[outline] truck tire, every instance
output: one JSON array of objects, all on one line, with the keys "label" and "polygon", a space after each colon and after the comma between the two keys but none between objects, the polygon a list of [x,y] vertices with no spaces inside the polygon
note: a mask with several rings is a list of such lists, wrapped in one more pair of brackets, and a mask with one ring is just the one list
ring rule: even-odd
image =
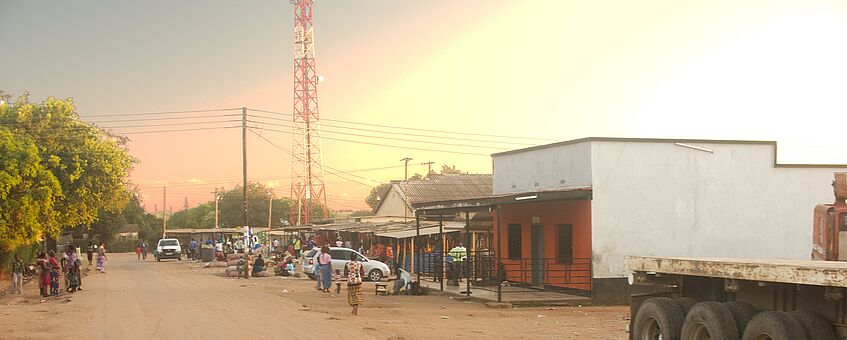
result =
[{"label": "truck tire", "polygon": [[750,321],[759,311],[754,307],[748,303],[736,301],[723,303],[729,310],[732,314],[736,324],[740,336],[743,334],[746,327]]},{"label": "truck tire", "polygon": [[695,299],[688,297],[680,297],[678,298],[673,298],[674,301],[679,305],[683,312],[683,316],[687,315],[690,310],[698,303]]},{"label": "truck tire", "polygon": [[832,324],[820,315],[814,312],[802,311],[796,311],[789,313],[793,316],[801,323],[808,338],[816,340],[837,340]]},{"label": "truck tire", "polygon": [[776,311],[765,311],[757,314],[748,324],[743,334],[742,340],[760,340],[764,339],[777,340],[811,340],[807,337],[801,322],[786,312]]},{"label": "truck tire", "polygon": [[713,301],[705,301],[697,304],[693,307],[684,319],[681,335],[681,339],[686,340],[739,340],[740,336],[733,316],[729,309],[721,303]]},{"label": "truck tire", "polygon": [[635,340],[651,340],[655,339],[672,340],[679,340],[684,317],[682,308],[673,299],[666,297],[656,297],[645,300],[638,310],[634,320],[634,333],[632,338]]}]

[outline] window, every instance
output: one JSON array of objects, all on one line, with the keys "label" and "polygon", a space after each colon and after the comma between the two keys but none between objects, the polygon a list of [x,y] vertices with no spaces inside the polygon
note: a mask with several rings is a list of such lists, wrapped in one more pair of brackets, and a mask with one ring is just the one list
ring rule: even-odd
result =
[{"label": "window", "polygon": [[573,263],[573,226],[570,224],[557,224],[558,234],[558,262],[561,263],[569,264]]},{"label": "window", "polygon": [[513,259],[517,259],[522,257],[522,253],[521,224],[508,224],[508,257]]},{"label": "window", "polygon": [[333,260],[349,260],[350,258],[350,252],[346,250],[335,249],[331,249],[330,251],[330,255]]}]

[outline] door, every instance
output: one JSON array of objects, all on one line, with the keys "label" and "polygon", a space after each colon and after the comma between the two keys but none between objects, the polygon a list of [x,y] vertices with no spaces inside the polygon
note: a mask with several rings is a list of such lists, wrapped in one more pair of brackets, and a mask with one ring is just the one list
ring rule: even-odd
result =
[{"label": "door", "polygon": [[533,224],[531,227],[531,266],[532,282],[533,284],[542,285],[544,284],[544,249],[543,226],[538,224]]}]

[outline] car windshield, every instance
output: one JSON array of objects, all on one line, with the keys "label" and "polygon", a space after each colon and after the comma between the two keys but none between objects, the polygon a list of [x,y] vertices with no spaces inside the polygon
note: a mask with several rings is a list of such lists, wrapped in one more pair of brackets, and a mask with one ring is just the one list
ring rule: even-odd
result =
[{"label": "car windshield", "polygon": [[178,246],[178,241],[174,240],[163,240],[160,242],[160,246]]}]

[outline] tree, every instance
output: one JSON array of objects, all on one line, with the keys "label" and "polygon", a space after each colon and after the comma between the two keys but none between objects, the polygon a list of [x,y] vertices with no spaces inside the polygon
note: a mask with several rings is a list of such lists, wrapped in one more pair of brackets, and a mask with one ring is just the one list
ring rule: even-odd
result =
[{"label": "tree", "polygon": [[384,183],[372,188],[367,198],[366,197],[366,202],[371,208],[375,213],[380,201],[385,195],[391,187],[391,183]]},{"label": "tree", "polygon": [[[53,208],[54,198],[61,194],[61,187],[58,181],[52,173],[43,167],[36,145],[31,138],[24,136],[16,136],[9,130],[0,125],[0,263],[5,263],[2,254],[6,254],[20,246],[32,243],[41,235],[45,233],[58,233],[58,225],[46,223],[56,214]],[[0,112],[4,107],[0,106]]]},{"label": "tree", "polygon": [[24,94],[12,105],[0,105],[0,125],[10,126],[11,133],[19,138],[29,138],[35,141],[41,166],[53,174],[61,189],[52,193],[53,213],[44,215],[41,222],[49,235],[56,237],[61,227],[70,227],[78,225],[92,225],[102,212],[119,212],[129,200],[127,175],[137,160],[128,154],[125,137],[116,136],[80,120],[71,99],[59,100],[51,97],[40,103],[29,103],[28,94]]},{"label": "tree", "polygon": [[455,165],[454,165],[451,167],[443,163],[440,174],[462,174],[464,173],[460,170],[456,169]]}]

